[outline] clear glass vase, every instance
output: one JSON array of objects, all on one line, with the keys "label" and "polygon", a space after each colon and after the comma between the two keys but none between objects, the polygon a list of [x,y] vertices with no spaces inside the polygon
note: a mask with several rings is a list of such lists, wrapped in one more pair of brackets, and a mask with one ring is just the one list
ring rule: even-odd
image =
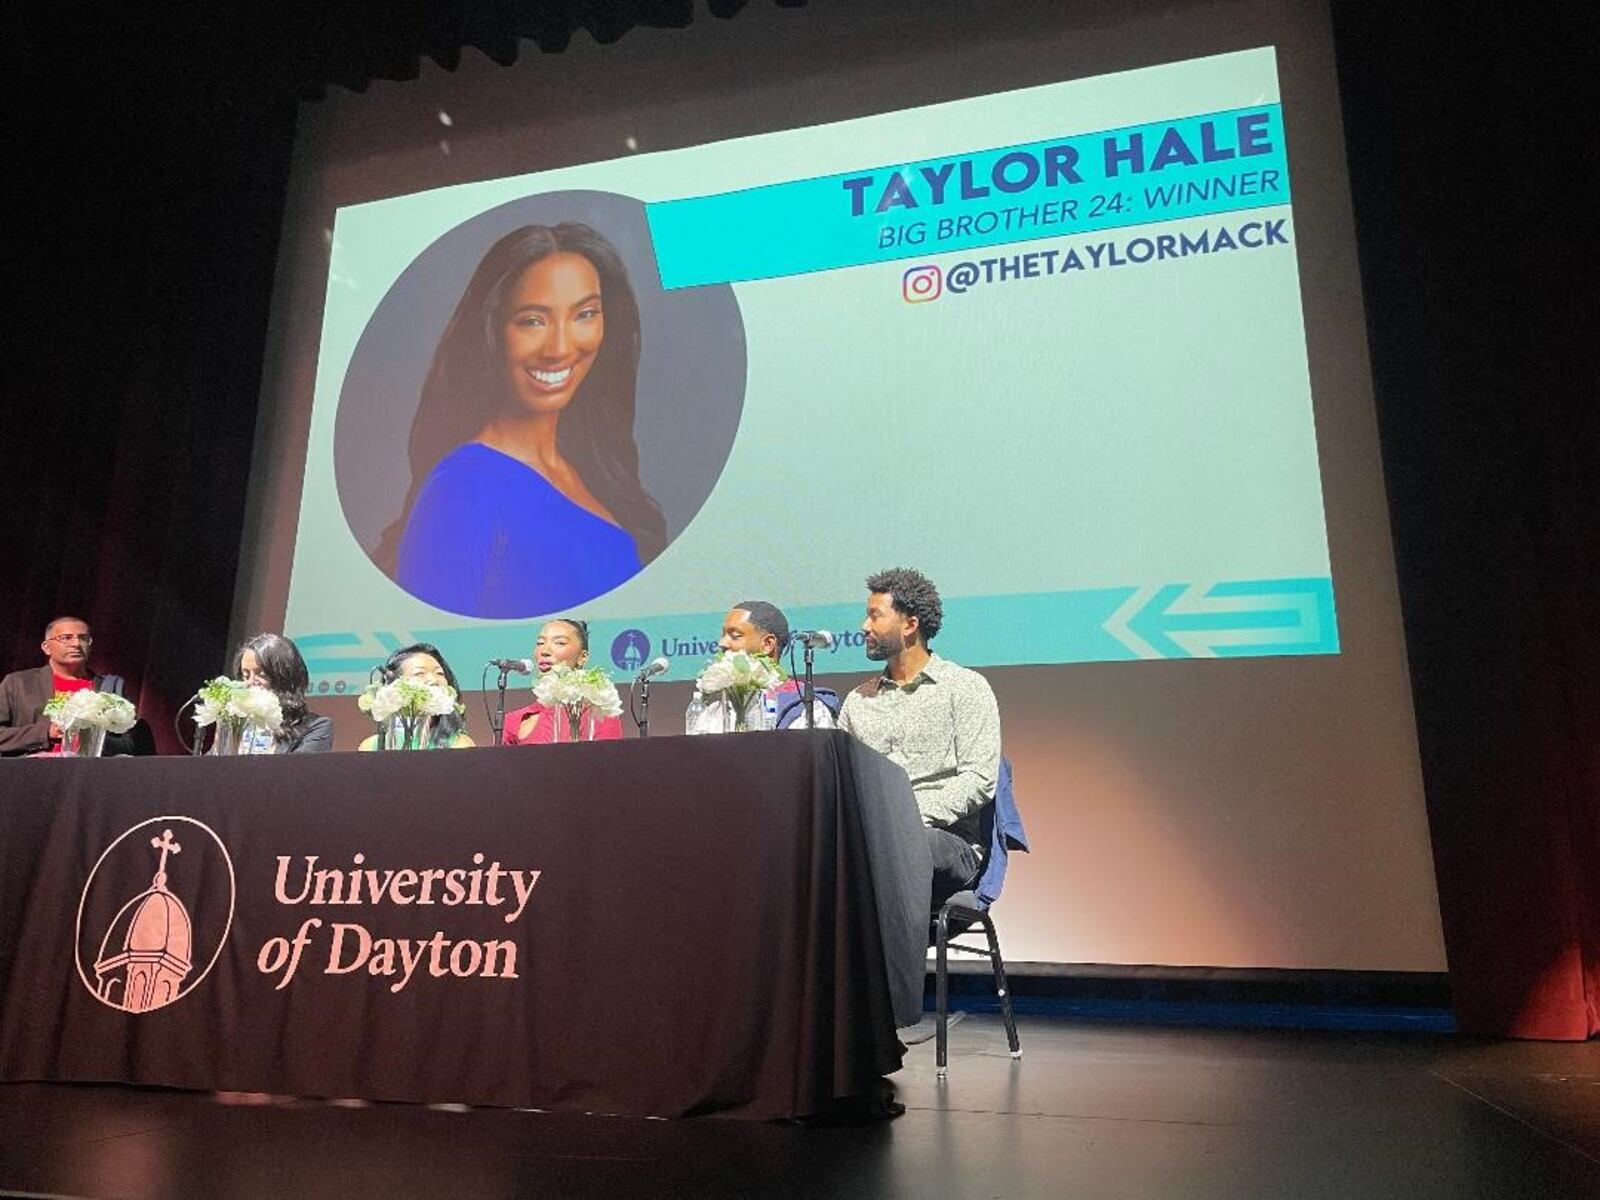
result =
[{"label": "clear glass vase", "polygon": [[211,753],[220,756],[246,756],[272,753],[272,741],[265,728],[247,721],[237,723],[225,720],[218,720]]},{"label": "clear glass vase", "polygon": [[567,741],[571,742],[595,740],[598,724],[598,720],[591,705],[583,704],[570,706],[558,704],[554,706],[552,714],[555,725],[551,741]]},{"label": "clear glass vase", "polygon": [[757,691],[743,696],[730,690],[721,694],[718,701],[722,714],[722,727],[724,732],[745,732],[766,729],[766,716],[762,693]]},{"label": "clear glass vase", "polygon": [[104,743],[107,731],[102,727],[74,727],[62,731],[61,754],[82,757],[102,757]]},{"label": "clear glass vase", "polygon": [[391,750],[421,750],[431,747],[433,729],[436,718],[429,713],[412,717],[397,715],[390,719],[384,741],[385,748]]}]

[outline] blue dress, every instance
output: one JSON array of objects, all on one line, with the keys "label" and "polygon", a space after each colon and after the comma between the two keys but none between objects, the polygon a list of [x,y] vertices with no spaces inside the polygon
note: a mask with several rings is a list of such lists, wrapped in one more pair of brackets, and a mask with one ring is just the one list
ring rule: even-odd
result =
[{"label": "blue dress", "polygon": [[463,615],[488,618],[525,618],[569,609],[619,586],[642,568],[632,535],[569,500],[538,472],[516,459],[480,443],[467,443],[436,464],[417,495],[399,546],[397,581],[411,594],[434,606]]}]

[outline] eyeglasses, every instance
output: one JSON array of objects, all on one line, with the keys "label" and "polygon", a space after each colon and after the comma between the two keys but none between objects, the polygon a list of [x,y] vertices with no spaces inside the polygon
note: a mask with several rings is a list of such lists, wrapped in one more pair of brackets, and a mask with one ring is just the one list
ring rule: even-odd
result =
[{"label": "eyeglasses", "polygon": [[59,634],[51,636],[48,640],[64,644],[75,642],[80,643],[86,647],[92,645],[94,639],[88,634]]}]

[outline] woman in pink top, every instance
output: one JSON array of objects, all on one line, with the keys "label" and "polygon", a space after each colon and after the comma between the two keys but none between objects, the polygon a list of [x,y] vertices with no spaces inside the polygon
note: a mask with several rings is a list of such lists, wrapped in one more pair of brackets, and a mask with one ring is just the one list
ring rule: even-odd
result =
[{"label": "woman in pink top", "polygon": [[[534,650],[535,667],[541,675],[549,671],[559,662],[576,668],[584,667],[588,658],[588,630],[586,622],[575,619],[555,619],[545,623],[538,635]],[[557,723],[551,709],[536,701],[507,714],[502,743],[508,745],[547,744],[553,742]],[[615,716],[601,719],[593,740],[622,740],[623,732],[621,717]]]}]

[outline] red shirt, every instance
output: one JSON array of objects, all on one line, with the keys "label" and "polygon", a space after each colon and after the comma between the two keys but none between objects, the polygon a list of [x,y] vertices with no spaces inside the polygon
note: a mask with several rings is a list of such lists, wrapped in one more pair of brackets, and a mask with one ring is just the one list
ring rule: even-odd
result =
[{"label": "red shirt", "polygon": [[[554,713],[540,703],[536,702],[507,714],[501,744],[511,745],[551,744],[557,725]],[[623,740],[624,733],[620,717],[607,717],[600,720],[593,740]],[[540,715],[540,719],[526,741],[520,739],[518,735],[522,721],[534,714]]]},{"label": "red shirt", "polygon": [[[89,690],[93,688],[93,677],[78,678],[61,676],[52,670],[52,684],[55,693],[68,693],[83,690]],[[58,748],[56,739],[52,736],[52,747]]]}]

